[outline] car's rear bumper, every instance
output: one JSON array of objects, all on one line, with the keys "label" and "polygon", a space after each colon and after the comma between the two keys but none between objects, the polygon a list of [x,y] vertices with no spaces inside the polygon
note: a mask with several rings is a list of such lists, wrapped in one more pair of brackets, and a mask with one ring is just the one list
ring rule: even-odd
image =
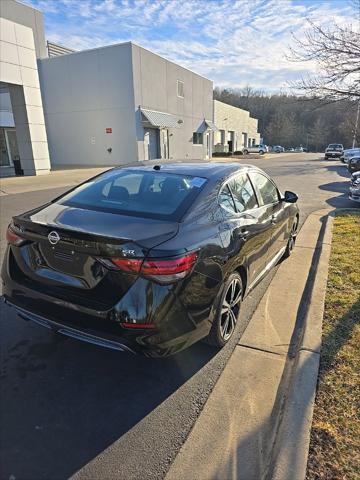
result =
[{"label": "car's rear bumper", "polygon": [[30,321],[61,334],[89,343],[120,351],[125,351],[133,353],[136,353],[134,349],[120,341],[108,338],[104,335],[100,337],[97,335],[91,334],[85,331],[73,328],[62,324],[29,311],[16,305],[5,298],[4,299],[5,304],[12,308],[14,308],[19,317],[25,320]]},{"label": "car's rear bumper", "polygon": [[342,155],[342,153],[338,152],[326,152],[325,155],[325,157],[340,158]]},{"label": "car's rear bumper", "polygon": [[[176,295],[167,288],[163,291],[152,292],[152,285],[145,286],[141,283],[137,291],[136,285],[128,293],[129,299],[123,298],[115,305],[109,309],[103,310],[97,310],[88,306],[75,304],[68,300],[50,295],[36,288],[32,288],[31,284],[23,283],[12,277],[9,259],[9,249],[6,250],[1,274],[3,282],[3,297],[6,303],[15,310],[20,317],[62,334],[82,341],[117,350],[143,354],[147,356],[156,357],[167,356],[189,346],[207,335],[210,329],[211,325],[207,319],[195,322],[190,314]],[[154,322],[154,328],[132,328],[123,325],[123,312],[126,307],[127,301],[130,306],[131,323]],[[146,304],[147,300],[144,290],[152,300],[152,305]],[[152,312],[144,316],[147,311]]]}]

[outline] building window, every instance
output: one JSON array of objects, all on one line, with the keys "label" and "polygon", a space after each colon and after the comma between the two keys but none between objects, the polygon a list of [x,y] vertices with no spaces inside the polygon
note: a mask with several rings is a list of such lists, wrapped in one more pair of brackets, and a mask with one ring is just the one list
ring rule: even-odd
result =
[{"label": "building window", "polygon": [[198,145],[202,145],[203,143],[203,135],[202,133],[194,132],[193,135],[193,144]]},{"label": "building window", "polygon": [[220,135],[221,139],[220,142],[222,145],[225,145],[225,130],[220,130]]},{"label": "building window", "polygon": [[181,98],[184,98],[184,82],[177,80],[177,96]]}]

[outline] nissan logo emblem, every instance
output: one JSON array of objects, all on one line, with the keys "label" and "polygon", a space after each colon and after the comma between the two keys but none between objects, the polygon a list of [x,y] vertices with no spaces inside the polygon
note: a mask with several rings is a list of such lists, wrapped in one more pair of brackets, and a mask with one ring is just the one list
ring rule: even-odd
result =
[{"label": "nissan logo emblem", "polygon": [[60,238],[59,234],[55,231],[51,231],[48,235],[48,239],[49,241],[52,245],[56,245],[60,240]]}]

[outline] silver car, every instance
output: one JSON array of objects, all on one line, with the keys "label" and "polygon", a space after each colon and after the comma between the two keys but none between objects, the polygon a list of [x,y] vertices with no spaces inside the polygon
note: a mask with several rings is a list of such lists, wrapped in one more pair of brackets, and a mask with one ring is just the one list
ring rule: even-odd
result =
[{"label": "silver car", "polygon": [[351,180],[351,184],[349,190],[349,199],[356,202],[360,203],[360,171],[352,174]]},{"label": "silver car", "polygon": [[352,157],[360,155],[360,148],[354,148],[352,149],[348,149],[344,150],[343,154],[340,158],[340,159],[342,162],[347,164]]},{"label": "silver car", "polygon": [[272,147],[272,151],[276,153],[281,153],[285,152],[285,148],[279,145],[277,145]]},{"label": "silver car", "polygon": [[247,147],[244,148],[243,151],[244,154],[255,153],[257,153],[261,155],[266,153],[268,152],[268,148],[266,145],[262,144],[257,144],[259,145],[254,145]]}]

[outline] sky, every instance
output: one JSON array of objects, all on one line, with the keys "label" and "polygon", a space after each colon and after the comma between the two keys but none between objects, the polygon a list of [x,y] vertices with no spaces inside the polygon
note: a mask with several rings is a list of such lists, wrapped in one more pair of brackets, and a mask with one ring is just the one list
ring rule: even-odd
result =
[{"label": "sky", "polygon": [[27,4],[34,6],[44,13],[46,34],[48,40],[76,50],[81,50],[118,43],[130,40],[212,80],[215,86],[221,87],[242,88],[248,86],[268,92],[287,91],[290,83],[313,73],[317,67],[313,64],[302,64],[289,61],[286,55],[295,35],[300,39],[309,25],[307,19],[325,27],[330,27],[336,22],[342,25],[354,24],[355,12],[349,0],[22,0]]}]

